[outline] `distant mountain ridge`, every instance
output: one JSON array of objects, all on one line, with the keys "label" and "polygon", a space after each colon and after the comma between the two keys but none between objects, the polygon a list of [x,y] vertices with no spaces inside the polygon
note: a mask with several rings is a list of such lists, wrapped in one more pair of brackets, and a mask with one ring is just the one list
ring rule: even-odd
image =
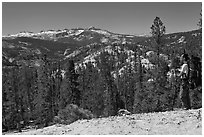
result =
[{"label": "distant mountain ridge", "polygon": [[65,37],[75,36],[79,35],[85,31],[94,32],[108,36],[113,35],[120,36],[120,37],[124,36],[133,37],[136,35],[132,35],[120,34],[109,32],[111,31],[104,30],[97,28],[90,26],[92,27],[86,28],[78,28],[70,29],[54,30],[43,30],[38,33],[36,33],[28,31],[23,31],[19,33],[5,36],[2,37],[4,38],[8,38],[25,37],[30,37],[34,38],[43,39],[56,40],[60,38]]},{"label": "distant mountain ridge", "polygon": [[[102,52],[100,51],[111,50],[112,45],[124,45],[127,53],[135,53],[129,47],[134,45],[143,49],[143,53],[144,55],[151,50],[151,46],[154,40],[150,37],[144,36],[139,36],[124,34],[119,34],[115,33],[105,30],[93,27],[87,28],[77,28],[73,29],[53,30],[42,31],[38,33],[28,32],[22,32],[12,35],[2,37],[2,50],[3,66],[12,65],[21,62],[27,62],[31,60],[34,61],[37,57],[41,55],[46,54],[49,59],[57,61],[61,60],[62,61],[67,59],[74,58],[78,62],[88,62],[97,56]],[[200,30],[196,30],[185,32],[181,32],[169,34],[164,35],[163,40],[164,46],[168,49],[183,50],[187,46],[188,48],[192,48],[192,53],[197,55],[201,57],[202,41],[201,43],[202,35],[202,30],[198,29]],[[169,56],[171,54],[166,51],[165,55]],[[145,59],[147,57],[141,56]]]}]

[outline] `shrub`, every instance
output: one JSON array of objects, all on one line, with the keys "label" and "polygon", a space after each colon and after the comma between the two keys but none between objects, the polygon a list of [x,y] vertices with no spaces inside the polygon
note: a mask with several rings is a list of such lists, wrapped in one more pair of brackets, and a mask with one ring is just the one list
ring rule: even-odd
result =
[{"label": "shrub", "polygon": [[77,105],[73,104],[71,104],[67,105],[64,109],[59,110],[58,115],[59,116],[55,116],[53,121],[56,123],[65,124],[70,124],[80,119],[89,119],[93,118],[93,114],[88,110],[81,108],[80,109]]}]

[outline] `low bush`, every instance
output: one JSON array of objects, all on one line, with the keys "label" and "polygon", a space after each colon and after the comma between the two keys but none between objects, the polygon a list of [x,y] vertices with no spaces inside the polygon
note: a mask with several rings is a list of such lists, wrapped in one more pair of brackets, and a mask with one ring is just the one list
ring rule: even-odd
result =
[{"label": "low bush", "polygon": [[70,124],[80,119],[89,119],[93,118],[93,114],[88,110],[81,108],[74,104],[70,104],[68,105],[63,109],[59,110],[58,115],[59,116],[55,116],[53,121],[56,123],[65,124]]}]

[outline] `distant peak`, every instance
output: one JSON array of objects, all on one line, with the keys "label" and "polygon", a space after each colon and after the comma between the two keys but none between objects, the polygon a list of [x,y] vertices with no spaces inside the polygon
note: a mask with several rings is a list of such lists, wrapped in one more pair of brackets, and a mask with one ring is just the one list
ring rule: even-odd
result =
[{"label": "distant peak", "polygon": [[96,27],[91,26],[89,27],[87,28],[89,29],[94,29]]},{"label": "distant peak", "polygon": [[23,33],[34,33],[30,31],[21,31],[20,33],[22,34]]},{"label": "distant peak", "polygon": [[92,26],[91,26],[87,29],[89,30],[96,29],[96,27]]}]

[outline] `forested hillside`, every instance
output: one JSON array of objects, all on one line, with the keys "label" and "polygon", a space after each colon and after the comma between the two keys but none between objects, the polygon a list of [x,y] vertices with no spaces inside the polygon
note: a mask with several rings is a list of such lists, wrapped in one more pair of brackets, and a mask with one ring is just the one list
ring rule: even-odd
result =
[{"label": "forested hillside", "polygon": [[[2,115],[3,129],[11,130],[17,128],[19,123],[23,122],[22,127],[35,126],[42,127],[50,125],[54,123],[54,118],[60,115],[62,111],[66,109],[69,104],[74,104],[81,108],[90,111],[94,117],[105,117],[117,115],[118,109],[125,109],[133,113],[161,112],[171,110],[182,107],[178,97],[179,87],[179,79],[173,86],[167,75],[170,70],[169,64],[184,52],[197,57],[202,58],[202,29],[192,31],[169,34],[165,34],[163,29],[159,35],[155,32],[157,25],[153,24],[151,28],[152,37],[140,37],[129,35],[121,35],[94,28],[84,30],[80,28],[70,31],[66,30],[55,33],[52,31],[37,34],[21,35],[13,35],[9,37],[4,37],[2,41],[2,61],[3,65],[2,72]],[[198,108],[202,107],[202,86],[200,85],[190,91],[191,104],[192,108]],[[157,17],[157,21],[161,21]],[[178,62],[177,66],[181,65]]]}]

